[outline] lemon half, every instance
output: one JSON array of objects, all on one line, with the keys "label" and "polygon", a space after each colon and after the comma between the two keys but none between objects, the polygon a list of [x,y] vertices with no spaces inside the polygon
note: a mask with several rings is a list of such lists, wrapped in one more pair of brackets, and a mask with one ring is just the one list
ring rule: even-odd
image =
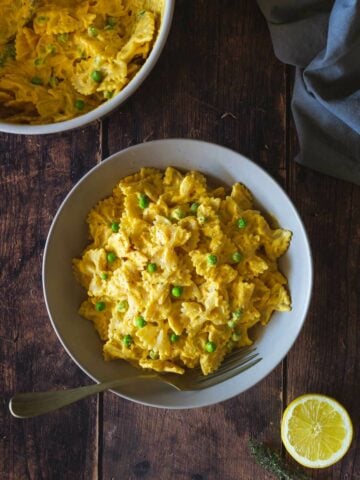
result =
[{"label": "lemon half", "polygon": [[350,447],[353,435],[353,429],[351,420],[345,408],[335,400],[327,396],[316,394],[305,394],[292,401],[284,411],[281,426],[281,435],[282,441],[287,451],[297,462],[306,467],[313,468],[324,468],[334,464],[344,456]]}]

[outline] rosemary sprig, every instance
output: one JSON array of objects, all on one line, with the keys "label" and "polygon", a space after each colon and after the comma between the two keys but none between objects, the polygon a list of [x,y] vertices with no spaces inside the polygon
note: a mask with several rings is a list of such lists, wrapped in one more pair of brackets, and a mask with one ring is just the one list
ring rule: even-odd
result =
[{"label": "rosemary sprig", "polygon": [[298,469],[295,469],[288,464],[279,454],[279,453],[271,449],[263,443],[250,439],[248,443],[249,451],[255,459],[258,464],[281,480],[311,480],[307,474]]}]

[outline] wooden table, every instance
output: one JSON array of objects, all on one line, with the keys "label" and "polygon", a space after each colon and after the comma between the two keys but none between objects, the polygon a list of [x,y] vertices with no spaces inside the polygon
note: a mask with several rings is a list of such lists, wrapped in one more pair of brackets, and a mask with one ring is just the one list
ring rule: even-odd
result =
[{"label": "wooden table", "polygon": [[[289,107],[292,71],[274,58],[267,26],[253,0],[178,0],[172,30],[165,50],[151,75],[128,102],[110,116],[83,129],[45,137],[0,136],[0,161],[1,201],[0,205],[1,303],[1,389],[4,393],[1,414],[0,479],[5,480],[81,480],[256,480],[273,478],[254,463],[246,448],[250,436],[281,449],[279,423],[283,409],[294,397],[306,392],[319,392],[334,396],[348,408],[355,424],[359,425],[359,365],[360,219],[360,188],[298,166],[293,160],[297,145]],[[89,380],[65,353],[51,327],[44,305],[41,283],[41,267],[43,248],[51,221],[64,196],[78,179],[103,158],[125,147],[144,141],[166,137],[188,137],[216,142],[241,152],[263,167],[284,187],[299,210],[309,234],[314,256],[315,278],[312,304],[303,331],[286,359],[266,379],[246,393],[216,406],[196,410],[168,411],[139,406],[107,393],[86,400],[50,415],[24,421],[10,418],[6,401],[13,392],[73,387],[88,384]],[[360,479],[359,439],[344,460],[332,468],[312,473],[312,479]]]}]

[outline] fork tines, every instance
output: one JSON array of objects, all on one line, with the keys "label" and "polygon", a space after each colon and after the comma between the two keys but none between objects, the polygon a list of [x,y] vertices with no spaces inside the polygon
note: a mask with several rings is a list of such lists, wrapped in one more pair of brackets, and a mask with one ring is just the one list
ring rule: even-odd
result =
[{"label": "fork tines", "polygon": [[218,384],[239,374],[247,370],[262,360],[258,353],[254,347],[246,347],[232,352],[227,356],[226,356],[224,361],[218,370],[213,373],[206,376],[199,376],[194,382],[198,388],[206,388]]}]

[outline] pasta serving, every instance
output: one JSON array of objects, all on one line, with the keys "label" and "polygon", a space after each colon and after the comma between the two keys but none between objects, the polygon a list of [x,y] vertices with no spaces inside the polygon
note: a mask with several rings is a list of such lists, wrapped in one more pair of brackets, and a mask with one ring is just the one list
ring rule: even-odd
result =
[{"label": "pasta serving", "polygon": [[251,193],[243,184],[235,183],[228,195],[223,187],[210,189],[203,174],[193,171],[183,174],[170,166],[165,172],[150,168],[144,168],[134,175],[124,178],[115,186],[112,196],[101,201],[89,213],[88,220],[92,242],[85,250],[81,259],[74,259],[75,275],[88,292],[88,297],[80,307],[80,314],[92,321],[104,343],[103,352],[106,360],[121,358],[145,368],[181,374],[188,368],[200,366],[205,376],[217,369],[229,351],[253,343],[249,331],[256,324],[267,325],[274,310],[287,311],[291,309],[291,302],[286,286],[288,281],[278,270],[277,260],[288,248],[292,232],[279,228],[272,229],[261,213],[254,208]]},{"label": "pasta serving", "polygon": [[0,118],[8,122],[38,124],[64,121],[89,111],[116,95],[138,72],[150,52],[160,25],[163,0],[0,0],[2,14],[0,18]]}]

